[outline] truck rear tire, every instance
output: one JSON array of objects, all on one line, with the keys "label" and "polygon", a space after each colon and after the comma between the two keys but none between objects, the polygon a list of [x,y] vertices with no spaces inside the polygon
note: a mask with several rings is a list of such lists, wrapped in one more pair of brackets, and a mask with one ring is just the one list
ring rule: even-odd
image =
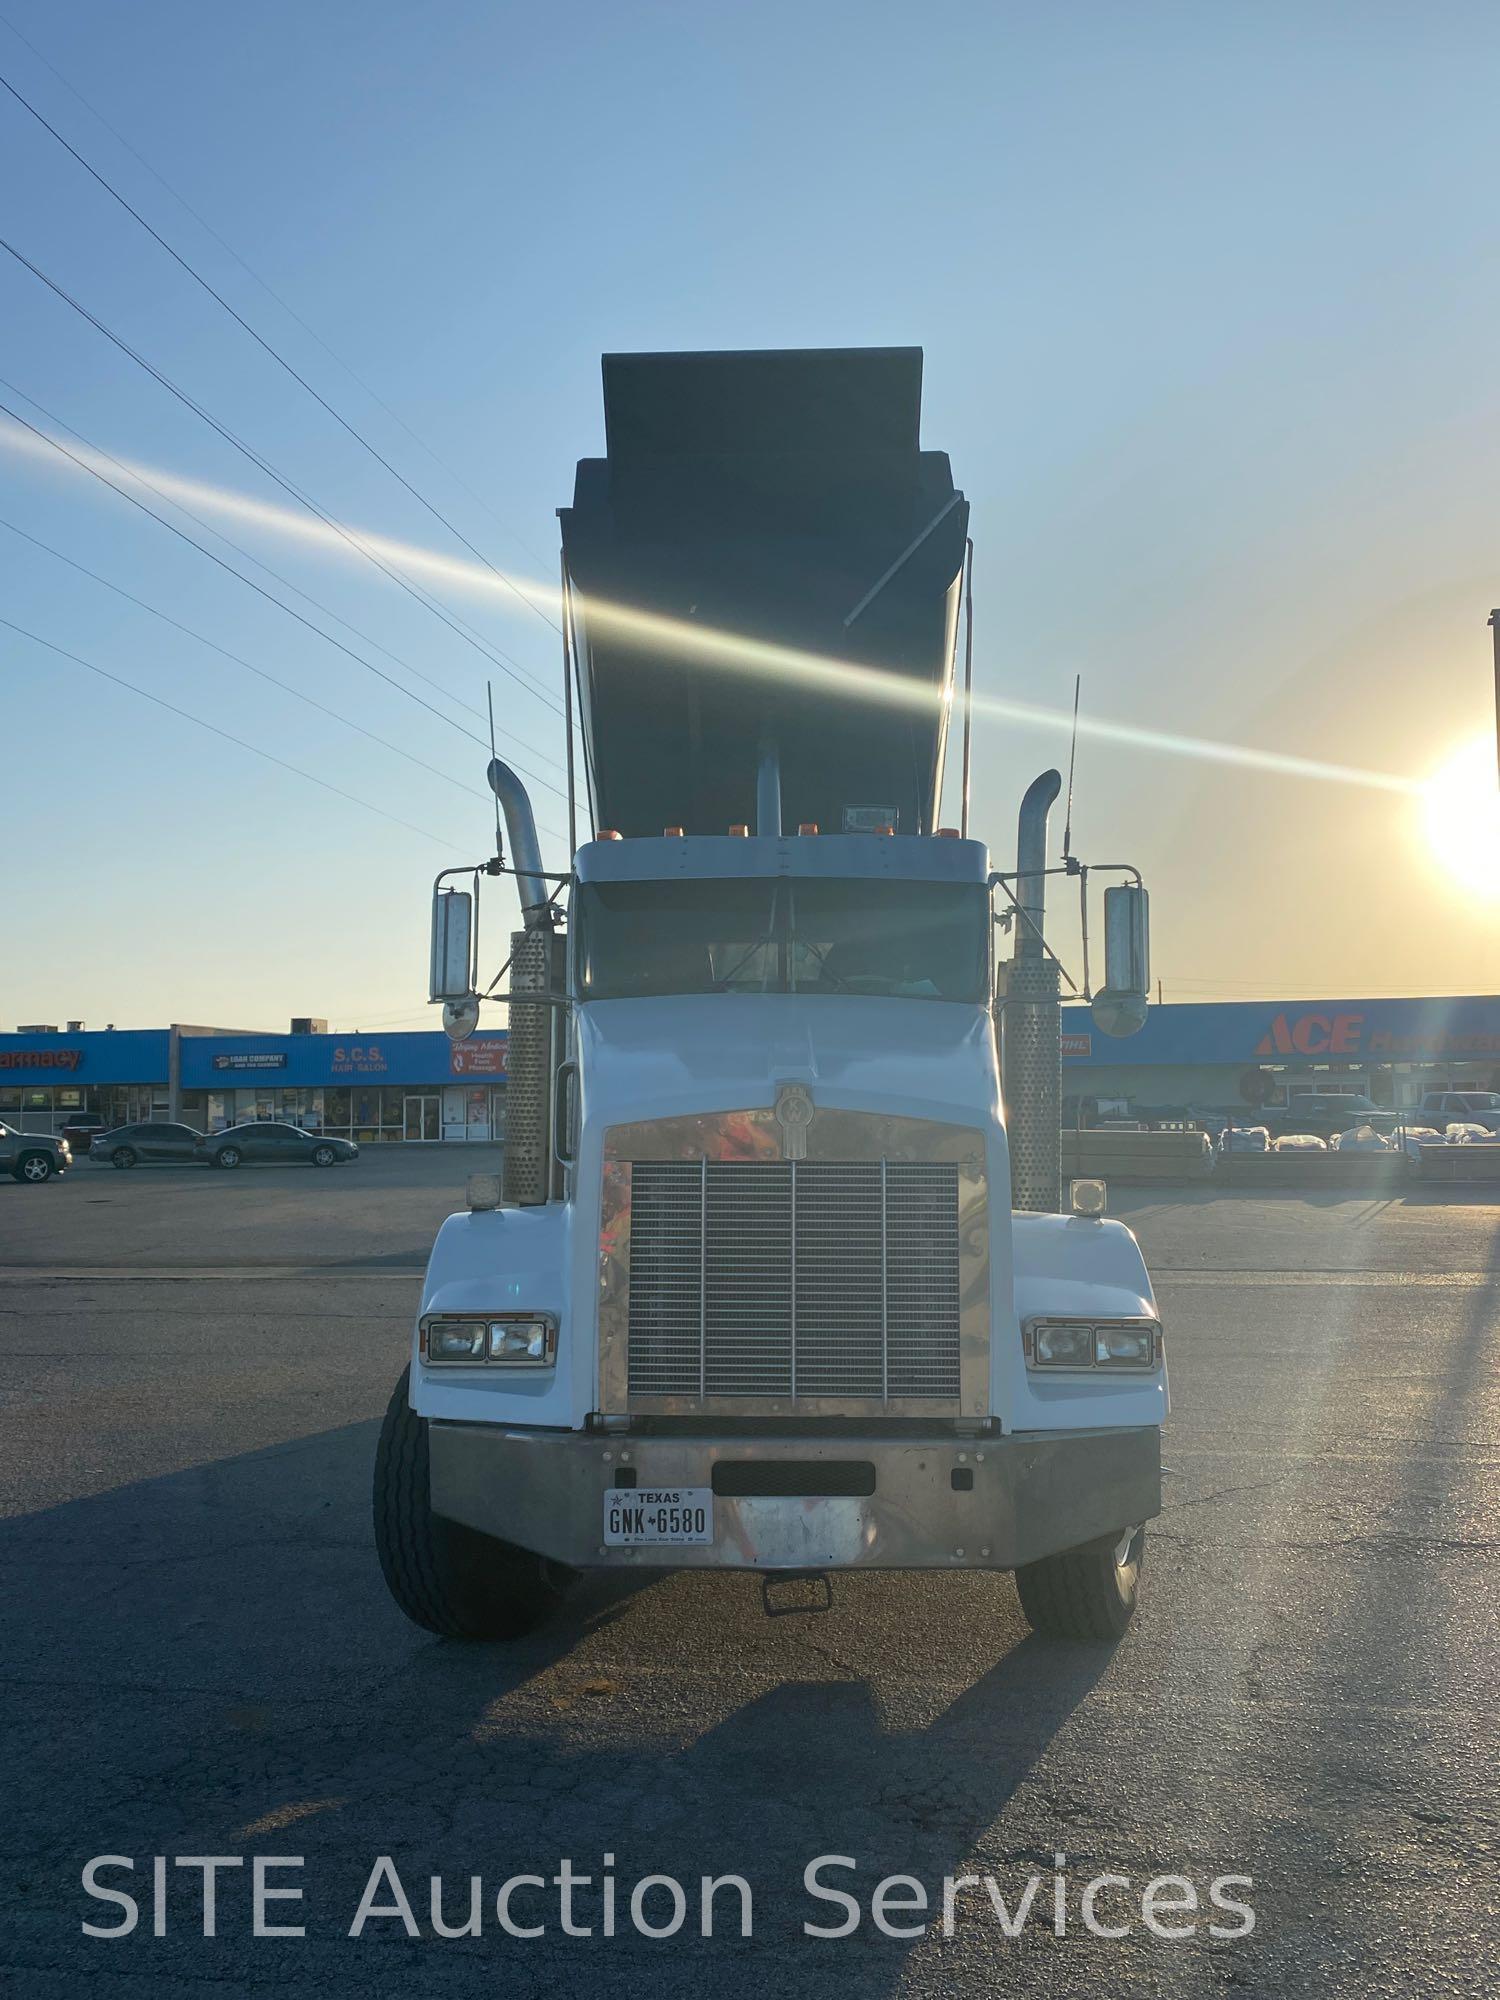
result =
[{"label": "truck rear tire", "polygon": [[1144,1553],[1145,1527],[1141,1525],[1063,1553],[1016,1568],[1015,1581],[1022,1609],[1033,1630],[1042,1635],[1089,1643],[1111,1643],[1121,1638],[1136,1608]]},{"label": "truck rear tire", "polygon": [[394,1600],[411,1621],[447,1639],[500,1640],[520,1637],[542,1623],[558,1604],[560,1595],[549,1566],[539,1556],[434,1513],[430,1506],[428,1424],[411,1410],[408,1398],[409,1368],[398,1381],[383,1423],[375,1463],[373,1501],[375,1539],[382,1572]]}]

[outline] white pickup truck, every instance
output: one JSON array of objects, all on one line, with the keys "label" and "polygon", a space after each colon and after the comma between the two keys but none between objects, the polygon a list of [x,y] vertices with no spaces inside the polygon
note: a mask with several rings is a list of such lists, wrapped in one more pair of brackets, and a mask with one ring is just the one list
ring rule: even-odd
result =
[{"label": "white pickup truck", "polygon": [[1480,1125],[1493,1135],[1500,1135],[1500,1092],[1477,1090],[1427,1092],[1409,1115],[1410,1124],[1431,1127],[1441,1132],[1454,1124]]}]

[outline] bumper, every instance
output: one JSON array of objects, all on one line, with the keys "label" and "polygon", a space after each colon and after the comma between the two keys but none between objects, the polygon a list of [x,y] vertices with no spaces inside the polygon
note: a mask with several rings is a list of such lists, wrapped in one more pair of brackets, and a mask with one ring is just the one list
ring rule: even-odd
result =
[{"label": "bumper", "polygon": [[[430,1422],[431,1505],[438,1513],[562,1563],[579,1568],[700,1567],[764,1569],[1009,1569],[1134,1525],[1160,1512],[1160,1434],[1156,1427],[1019,1434],[969,1440],[657,1437],[508,1430],[491,1425]],[[618,1482],[642,1488],[713,1488],[713,1541],[707,1544],[627,1548],[603,1545],[604,1497]],[[796,1490],[843,1485],[838,1495]],[[720,1489],[760,1486],[754,1495]]]}]

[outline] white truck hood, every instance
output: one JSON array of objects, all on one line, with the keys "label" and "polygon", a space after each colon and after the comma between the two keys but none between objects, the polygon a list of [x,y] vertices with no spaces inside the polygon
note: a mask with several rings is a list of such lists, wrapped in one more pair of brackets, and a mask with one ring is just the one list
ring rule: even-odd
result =
[{"label": "white truck hood", "polygon": [[595,1002],[578,1007],[575,1016],[586,1125],[591,1134],[614,1124],[708,1110],[760,1108],[774,1103],[777,1084],[794,1080],[808,1085],[816,1102],[981,1127],[1000,1123],[1000,1093],[994,1034],[987,1009],[958,1003],[873,997],[712,994]]}]

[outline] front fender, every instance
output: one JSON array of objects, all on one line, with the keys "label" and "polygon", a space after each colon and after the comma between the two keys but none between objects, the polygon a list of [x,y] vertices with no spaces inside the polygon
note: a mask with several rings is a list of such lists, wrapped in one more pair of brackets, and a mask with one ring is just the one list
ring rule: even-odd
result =
[{"label": "front fender", "polygon": [[[1016,1212],[1013,1216],[1014,1324],[1017,1329],[1029,1318],[1043,1316],[1101,1319],[1159,1317],[1150,1277],[1134,1234],[1119,1221]],[[1028,1370],[1017,1339],[1008,1371],[1012,1394],[1009,1427],[1020,1430],[1086,1426],[1161,1425],[1170,1407],[1165,1365],[1151,1374],[1110,1376],[1103,1372],[1052,1376]]]},{"label": "front fender", "polygon": [[564,1203],[459,1213],[445,1220],[435,1240],[424,1279],[420,1312],[487,1314],[511,1311],[548,1312],[559,1321],[557,1365],[544,1369],[489,1367],[423,1367],[413,1327],[410,1405],[420,1417],[571,1428],[577,1423],[574,1375],[590,1370],[567,1312],[566,1282],[569,1211]]}]

